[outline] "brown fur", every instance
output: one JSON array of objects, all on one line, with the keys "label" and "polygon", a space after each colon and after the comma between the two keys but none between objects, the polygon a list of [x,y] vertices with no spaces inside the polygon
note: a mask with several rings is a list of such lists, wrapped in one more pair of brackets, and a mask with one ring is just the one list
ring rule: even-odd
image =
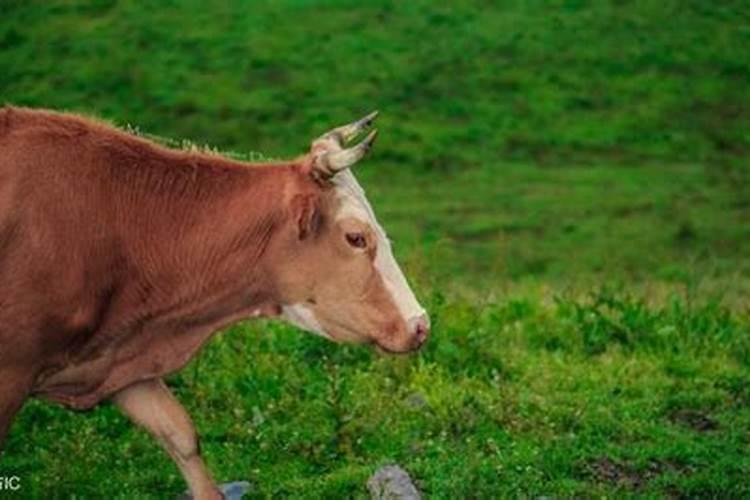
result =
[{"label": "brown fur", "polygon": [[109,397],[132,420],[153,434],[178,464],[196,499],[213,499],[222,497],[199,455],[197,434],[185,411],[160,379],[183,366],[216,330],[243,318],[308,310],[325,334],[339,341],[374,342],[387,351],[406,352],[422,345],[429,329],[426,316],[404,319],[376,264],[378,239],[373,230],[374,219],[360,220],[347,213],[334,185],[315,171],[320,152],[341,150],[338,140],[314,141],[312,152],[294,161],[260,165],[237,162],[209,153],[170,150],[96,120],[68,114],[6,107],[0,110],[0,395],[0,448],[14,416],[29,396],[36,395],[80,410]]},{"label": "brown fur", "polygon": [[[99,121],[74,115],[9,107],[0,109],[0,373],[0,447],[14,415],[29,396],[36,395],[77,409],[88,408],[115,394],[155,395],[166,413],[175,405],[154,386],[159,378],[182,367],[216,330],[246,317],[278,315],[285,304],[305,304],[335,340],[373,342],[390,351],[410,351],[423,343],[426,331],[413,331],[401,316],[375,267],[376,241],[368,224],[352,218],[337,219],[338,202],[332,184],[313,180],[313,155],[274,164],[247,164],[206,152],[170,150]],[[369,242],[365,249],[352,248],[345,237],[354,230]],[[130,409],[140,422],[143,410],[136,407]]]},{"label": "brown fur", "polygon": [[208,154],[165,149],[104,124],[77,116],[5,107],[0,113],[0,284],[0,370],[18,366],[34,374],[33,392],[77,408],[87,408],[133,381],[162,375],[181,367],[214,330],[259,308],[273,312],[278,301],[271,283],[267,249],[271,239],[290,217],[286,205],[292,190],[315,192],[313,183],[306,180],[295,163],[271,165],[247,165]]}]

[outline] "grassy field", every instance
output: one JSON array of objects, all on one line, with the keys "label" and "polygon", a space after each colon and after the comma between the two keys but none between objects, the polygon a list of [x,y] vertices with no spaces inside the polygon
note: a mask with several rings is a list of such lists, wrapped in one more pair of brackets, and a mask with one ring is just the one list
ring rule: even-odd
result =
[{"label": "grassy field", "polygon": [[[365,479],[380,465],[396,461],[407,469],[429,498],[490,498],[512,496],[750,496],[750,71],[750,3],[738,1],[499,2],[353,1],[154,2],[149,5],[130,1],[52,2],[7,0],[0,4],[0,101],[90,113],[164,137],[185,138],[231,151],[286,158],[303,152],[314,135],[373,109],[381,109],[380,140],[372,156],[357,171],[408,275],[433,316],[434,338],[416,357],[385,358],[361,348],[333,345],[272,321],[240,324],[219,335],[194,362],[169,380],[199,426],[205,458],[219,480],[251,480],[253,497],[366,497]],[[107,405],[79,414],[34,401],[23,409],[0,459],[0,475],[22,476],[22,497],[172,497],[185,489],[176,468],[155,443]]]}]

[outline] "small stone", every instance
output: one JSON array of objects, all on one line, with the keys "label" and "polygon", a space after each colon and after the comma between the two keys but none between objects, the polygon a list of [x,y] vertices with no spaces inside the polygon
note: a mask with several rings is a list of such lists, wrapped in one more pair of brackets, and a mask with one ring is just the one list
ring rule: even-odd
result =
[{"label": "small stone", "polygon": [[225,483],[220,485],[219,487],[223,495],[225,500],[242,500],[243,496],[252,488],[249,482],[243,481],[237,481],[239,482]]},{"label": "small stone", "polygon": [[408,473],[402,468],[397,465],[387,465],[376,471],[367,481],[367,486],[373,500],[421,500],[421,495],[412,481]]},{"label": "small stone", "polygon": [[[218,487],[225,500],[242,500],[243,496],[251,489],[250,483],[243,481],[238,481],[219,485]],[[193,500],[193,496],[188,492],[179,497],[179,500]]]},{"label": "small stone", "polygon": [[411,408],[416,409],[423,409],[427,407],[428,403],[426,399],[422,394],[416,392],[411,394],[406,398],[406,402]]}]

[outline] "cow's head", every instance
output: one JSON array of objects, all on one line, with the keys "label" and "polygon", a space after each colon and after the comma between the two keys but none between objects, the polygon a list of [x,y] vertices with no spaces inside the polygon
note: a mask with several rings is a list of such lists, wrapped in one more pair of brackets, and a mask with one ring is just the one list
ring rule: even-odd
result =
[{"label": "cow's head", "polygon": [[394,257],[388,240],[361,188],[350,169],[372,147],[376,134],[375,129],[359,144],[348,149],[343,146],[370,127],[376,113],[350,124],[335,129],[313,141],[310,152],[299,164],[300,182],[290,200],[291,223],[286,240],[280,284],[283,301],[283,316],[293,324],[336,341],[372,343],[389,352],[407,352],[419,348],[427,338],[429,331],[429,318],[416,299]]}]

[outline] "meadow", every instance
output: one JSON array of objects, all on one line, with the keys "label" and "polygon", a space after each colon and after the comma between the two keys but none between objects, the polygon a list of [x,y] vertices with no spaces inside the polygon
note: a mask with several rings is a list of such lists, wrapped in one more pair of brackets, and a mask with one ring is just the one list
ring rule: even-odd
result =
[{"label": "meadow", "polygon": [[[188,367],[168,380],[197,423],[206,460],[219,481],[249,480],[252,498],[367,498],[366,480],[381,464],[398,463],[408,470],[426,498],[569,497],[750,497],[750,42],[750,4],[744,1],[552,1],[373,2],[288,0],[243,2],[23,1],[0,2],[0,102],[89,113],[160,137],[189,140],[246,155],[283,158],[304,153],[311,137],[378,108],[380,137],[372,155],[356,171],[415,289],[433,317],[433,337],[423,350],[410,357],[384,357],[361,347],[335,345],[276,322],[246,322],[223,331]],[[22,477],[21,498],[172,498],[186,489],[175,466],[155,442],[108,405],[81,414],[33,400],[19,415],[0,459],[0,474]]]}]

